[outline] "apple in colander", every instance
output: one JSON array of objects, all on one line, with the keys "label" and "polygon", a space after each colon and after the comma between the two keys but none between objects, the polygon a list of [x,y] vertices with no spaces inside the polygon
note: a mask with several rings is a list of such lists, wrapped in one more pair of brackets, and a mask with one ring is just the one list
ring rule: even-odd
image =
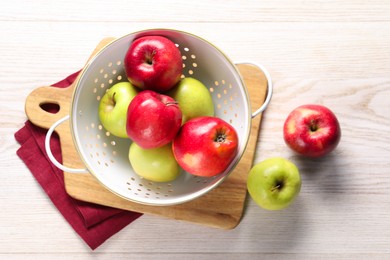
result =
[{"label": "apple in colander", "polygon": [[169,91],[167,94],[177,101],[182,112],[183,116],[183,124],[190,119],[195,118],[201,116],[214,116],[214,105],[213,100],[211,94],[209,90],[202,82],[197,79],[190,77],[186,77],[179,82],[176,87]]},{"label": "apple in colander", "polygon": [[238,152],[238,136],[234,127],[222,119],[214,116],[202,116],[187,121],[181,128],[174,140],[172,145],[173,153],[178,163],[184,170],[193,175],[205,177],[211,177],[222,173],[227,169],[234,159]]},{"label": "apple in colander", "polygon": [[127,77],[130,82],[137,87],[143,90],[152,90],[160,93],[164,93],[174,87],[178,83],[181,78],[183,68],[183,64],[181,52],[175,44],[166,37],[154,35],[152,36],[145,36],[138,38],[132,42],[126,53],[124,60],[124,66]]},{"label": "apple in colander", "polygon": [[131,165],[135,173],[144,178],[151,181],[160,182],[167,182],[175,180],[181,173],[181,169],[173,155],[171,143],[165,145],[157,148],[145,149],[133,142],[130,146],[128,157]]},{"label": "apple in colander", "polygon": [[134,142],[144,149],[157,148],[170,143],[174,138],[180,129],[182,121],[182,113],[176,101],[170,97],[150,90],[145,90],[138,93],[129,104],[127,112],[127,121],[126,128],[128,137]]},{"label": "apple in colander", "polygon": [[100,100],[98,110],[98,114],[100,121],[105,129],[112,134],[118,137],[124,138],[128,138],[126,128],[127,119],[126,115],[128,107],[131,101],[138,93],[138,89],[134,87],[131,83],[127,82],[119,82],[114,85],[108,89]]}]

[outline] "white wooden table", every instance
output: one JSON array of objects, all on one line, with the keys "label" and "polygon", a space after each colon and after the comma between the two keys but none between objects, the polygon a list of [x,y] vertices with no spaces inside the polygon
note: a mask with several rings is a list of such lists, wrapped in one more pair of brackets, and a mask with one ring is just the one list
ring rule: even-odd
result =
[{"label": "white wooden table", "polygon": [[[14,0],[1,3],[0,12],[0,149],[1,153],[0,166],[0,258],[73,259],[105,258],[150,259],[193,259],[204,258],[227,259],[305,259],[320,258],[343,259],[389,259],[390,255],[390,47],[390,2],[385,0],[303,1],[293,0],[269,1],[230,1],[220,0],[174,1],[84,1]],[[207,39],[222,49],[234,61],[256,61],[267,67],[272,75],[275,89],[271,105],[264,115],[255,162],[271,157],[280,156],[293,160],[302,171],[303,187],[297,200],[290,208],[275,212],[264,211],[249,198],[241,224],[233,230],[225,231],[148,215],[142,217],[115,235],[96,250],[92,252],[67,223],[48,198],[22,161],[15,154],[19,147],[13,136],[26,120],[24,109],[25,98],[34,88],[53,83],[80,69],[97,43],[105,36],[117,37],[137,30],[162,27],[188,31]],[[304,103],[316,103],[326,105],[338,115],[343,131],[341,143],[333,154],[321,160],[302,159],[288,150],[282,138],[282,126],[285,118],[292,109]]]}]

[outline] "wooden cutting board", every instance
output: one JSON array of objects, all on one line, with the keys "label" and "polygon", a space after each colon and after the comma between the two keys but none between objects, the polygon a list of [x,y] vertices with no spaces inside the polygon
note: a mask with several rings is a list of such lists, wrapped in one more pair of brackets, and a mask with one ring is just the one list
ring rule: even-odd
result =
[{"label": "wooden cutting board", "polygon": [[[113,207],[180,220],[223,229],[231,229],[239,224],[244,210],[247,192],[246,185],[247,176],[251,168],[255,154],[261,119],[261,114],[252,119],[252,125],[248,145],[241,160],[234,170],[222,184],[204,196],[183,204],[171,206],[148,206],[128,201],[112,193],[101,185],[91,174],[77,174],[64,172],[65,187],[68,194],[73,197],[80,200]],[[36,125],[47,129],[60,119],[69,114],[73,91],[76,83],[74,83],[67,88],[63,89],[46,86],[35,89],[26,99],[25,110],[30,121]],[[248,90],[253,111],[260,107],[265,99],[267,87],[267,80],[261,70],[253,65],[245,64],[237,65]],[[73,168],[85,168],[75,148],[70,131],[68,120],[55,129],[60,139],[64,165]],[[55,114],[49,113],[42,109],[42,104],[57,104],[61,109]],[[103,47],[115,38],[106,38],[101,41],[93,52],[90,58],[94,55]]]}]

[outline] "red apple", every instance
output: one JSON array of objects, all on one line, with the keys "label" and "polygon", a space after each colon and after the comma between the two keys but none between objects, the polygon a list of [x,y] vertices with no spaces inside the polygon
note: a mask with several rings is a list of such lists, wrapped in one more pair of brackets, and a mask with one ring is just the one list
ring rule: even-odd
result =
[{"label": "red apple", "polygon": [[290,113],[285,121],[283,130],[285,143],[294,151],[304,156],[311,157],[321,157],[333,151],[337,146],[341,137],[341,129],[338,120],[333,112],[325,106],[312,104],[303,105],[296,108]]},{"label": "red apple", "polygon": [[160,147],[167,144],[172,141],[181,127],[182,117],[181,111],[176,101],[170,97],[150,90],[145,90],[137,94],[130,103],[128,107],[126,128],[128,136],[131,139],[141,147],[145,149]]},{"label": "red apple", "polygon": [[179,81],[182,75],[183,65],[182,57],[180,51],[172,41],[165,37],[161,36],[145,36],[137,39],[131,44],[124,58],[124,64],[125,72],[129,81],[135,86],[143,90],[151,90],[162,93],[167,91],[175,86]]},{"label": "red apple", "polygon": [[175,138],[172,145],[174,155],[179,165],[186,171],[191,174],[204,177],[212,177],[225,171],[235,157],[238,151],[238,136],[235,130],[230,124],[219,118],[207,116],[203,116],[189,120],[184,124]]}]

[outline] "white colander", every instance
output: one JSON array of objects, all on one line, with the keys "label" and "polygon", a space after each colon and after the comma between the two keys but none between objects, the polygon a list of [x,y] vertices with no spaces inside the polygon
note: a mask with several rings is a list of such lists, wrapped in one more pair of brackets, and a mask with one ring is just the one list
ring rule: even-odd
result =
[{"label": "white colander", "polygon": [[[222,183],[237,164],[242,156],[247,144],[251,127],[251,119],[263,111],[270,101],[272,94],[272,83],[268,72],[261,66],[257,65],[263,70],[268,82],[268,90],[265,102],[255,113],[251,114],[250,100],[245,86],[235,65],[217,48],[207,41],[197,36],[182,31],[163,29],[155,29],[132,33],[117,39],[106,46],[91,59],[82,71],[74,90],[69,116],[61,119],[50,127],[46,137],[46,149],[49,157],[54,164],[65,172],[74,173],[89,173],[96,177],[101,184],[114,193],[128,200],[139,203],[151,205],[172,205],[189,201],[206,193]],[[215,115],[230,123],[236,130],[239,136],[239,147],[238,153],[228,168],[222,173],[211,178],[197,177],[183,171],[177,179],[171,182],[163,183],[150,181],[138,176],[133,170],[128,159],[128,154],[131,140],[116,137],[107,132],[99,121],[98,112],[99,102],[107,89],[118,82],[127,81],[123,66],[124,56],[133,40],[145,35],[159,35],[167,37],[175,43],[182,53],[183,63],[183,77],[193,77],[199,80],[207,86],[212,96],[215,107]],[[70,120],[71,133],[76,149],[86,169],[75,169],[64,166],[55,160],[50,149],[50,137],[57,126],[66,120]]]}]

